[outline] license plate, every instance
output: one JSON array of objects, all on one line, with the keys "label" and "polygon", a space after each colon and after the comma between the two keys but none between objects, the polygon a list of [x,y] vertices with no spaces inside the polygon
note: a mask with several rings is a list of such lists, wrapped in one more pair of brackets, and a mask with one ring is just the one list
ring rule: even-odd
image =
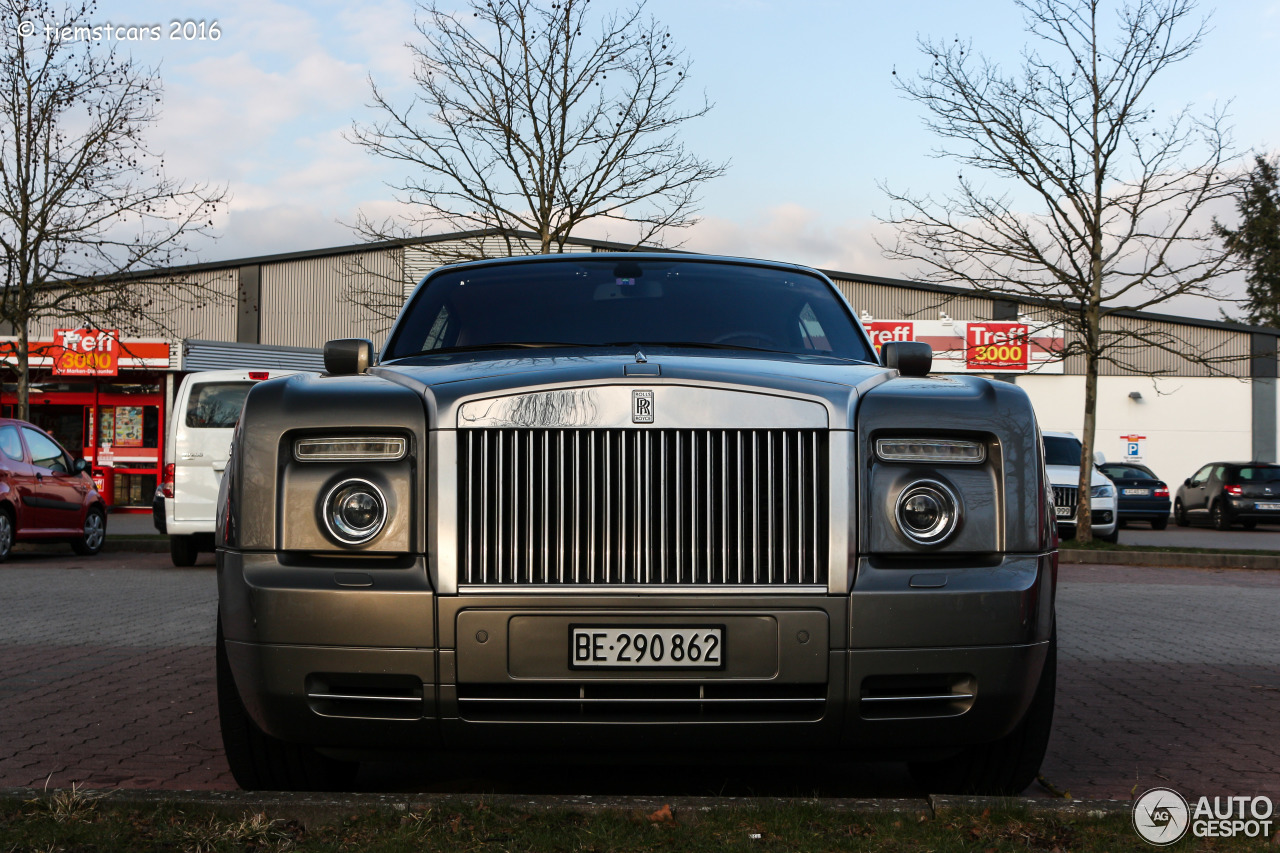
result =
[{"label": "license plate", "polygon": [[1270,502],[1258,502],[1254,504],[1257,510],[1270,511],[1280,510],[1280,503]]},{"label": "license plate", "polygon": [[1055,509],[1057,517],[1071,517],[1074,513],[1074,507],[1060,506],[1056,506]]},{"label": "license plate", "polygon": [[723,669],[724,665],[724,626],[608,626],[570,625],[570,668],[652,669],[671,668]]},{"label": "license plate", "polygon": [[1122,494],[1128,496],[1150,496],[1150,490],[1143,488],[1127,488],[1122,490]]}]

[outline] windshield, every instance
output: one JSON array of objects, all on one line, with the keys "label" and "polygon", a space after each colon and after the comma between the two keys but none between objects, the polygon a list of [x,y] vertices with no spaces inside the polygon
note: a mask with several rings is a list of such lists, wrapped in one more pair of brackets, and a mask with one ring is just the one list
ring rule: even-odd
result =
[{"label": "windshield", "polygon": [[874,362],[875,354],[828,282],[804,271],[711,261],[650,259],[593,259],[588,256],[566,256],[563,260],[522,262],[446,271],[431,278],[405,310],[387,346],[385,358],[392,359],[427,353],[523,346],[648,346],[675,345],[826,356]]},{"label": "windshield", "polygon": [[1063,437],[1045,436],[1044,441],[1047,465],[1056,465],[1076,467],[1080,466],[1082,446],[1078,439],[1071,437]]}]

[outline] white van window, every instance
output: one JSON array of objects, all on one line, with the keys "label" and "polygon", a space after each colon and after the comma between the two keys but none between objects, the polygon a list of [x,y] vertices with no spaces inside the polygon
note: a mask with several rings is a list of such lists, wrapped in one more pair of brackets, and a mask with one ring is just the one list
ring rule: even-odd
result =
[{"label": "white van window", "polygon": [[233,428],[237,422],[247,394],[255,382],[199,383],[192,386],[188,400],[186,415],[186,426],[194,428]]}]

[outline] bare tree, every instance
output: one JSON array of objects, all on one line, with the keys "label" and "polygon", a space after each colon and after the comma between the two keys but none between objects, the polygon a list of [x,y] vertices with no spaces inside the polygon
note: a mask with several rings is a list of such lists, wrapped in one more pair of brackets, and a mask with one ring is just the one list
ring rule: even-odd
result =
[{"label": "bare tree", "polygon": [[1117,9],[1101,0],[1016,0],[1033,41],[1012,73],[973,52],[969,43],[922,40],[919,46],[932,65],[912,79],[898,79],[898,89],[926,109],[925,125],[945,141],[938,152],[998,183],[995,191],[962,171],[956,191],[940,197],[885,190],[895,206],[885,221],[898,227],[896,244],[884,248],[887,256],[922,263],[924,278],[1034,302],[1069,333],[1061,357],[1082,356],[1085,370],[1083,450],[1077,511],[1079,540],[1090,541],[1090,487],[1099,369],[1109,363],[1132,369],[1135,356],[1153,348],[1178,352],[1178,341],[1110,318],[1116,311],[1148,309],[1187,294],[1218,297],[1213,282],[1234,266],[1212,231],[1212,204],[1233,194],[1237,177],[1222,112],[1194,118],[1187,108],[1161,120],[1145,103],[1152,82],[1163,70],[1192,56],[1206,32],[1190,0],[1136,0]]},{"label": "bare tree", "polygon": [[382,117],[371,125],[354,124],[350,138],[371,153],[404,163],[412,172],[392,189],[414,210],[402,220],[375,222],[362,216],[356,227],[367,239],[386,239],[445,231],[492,231],[507,240],[506,255],[523,252],[515,231],[534,232],[540,252],[561,251],[573,230],[590,221],[620,224],[636,230],[636,245],[654,240],[666,231],[694,224],[699,187],[726,169],[689,154],[678,135],[679,126],[710,111],[708,101],[686,110],[679,103],[690,65],[660,24],[643,16],[643,3],[625,12],[597,16],[588,0],[471,0],[470,14],[450,12],[434,4],[420,7],[416,25],[422,41],[409,45],[416,59],[415,95],[401,107],[371,79],[372,105]]},{"label": "bare tree", "polygon": [[[41,320],[118,325],[123,331],[146,332],[167,329],[165,312],[153,305],[155,287],[140,287],[135,271],[173,265],[185,255],[187,239],[212,229],[211,216],[225,197],[225,189],[206,185],[186,185],[164,176],[163,159],[145,144],[145,131],[156,122],[162,91],[158,75],[116,52],[110,39],[93,39],[93,4],[61,7],[44,0],[0,0],[3,46],[0,62],[0,248],[4,253],[4,285],[0,295],[0,318],[15,327],[19,417],[28,417],[30,329]],[[164,293],[166,311],[181,302],[199,302],[208,298],[192,281],[169,279]]]}]

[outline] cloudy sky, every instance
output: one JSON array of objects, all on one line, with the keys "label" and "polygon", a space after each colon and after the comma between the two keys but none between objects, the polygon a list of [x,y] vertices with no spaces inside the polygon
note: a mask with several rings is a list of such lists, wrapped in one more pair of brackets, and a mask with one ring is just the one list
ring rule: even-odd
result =
[{"label": "cloudy sky", "polygon": [[[898,0],[893,4],[860,0],[650,0],[647,6],[693,62],[689,92],[705,92],[715,109],[684,130],[689,149],[707,159],[731,162],[727,175],[705,187],[701,223],[684,235],[684,246],[694,250],[779,259],[867,274],[909,277],[914,269],[884,260],[873,239],[889,206],[877,183],[918,191],[951,188],[955,165],[929,156],[936,142],[922,127],[920,109],[894,91],[892,73],[911,74],[923,67],[917,36],[971,39],[977,51],[1011,64],[1026,41],[1019,12],[1010,0]],[[205,2],[111,0],[95,13],[101,24],[161,26],[161,40],[123,43],[139,61],[159,67],[166,88],[162,117],[150,136],[173,176],[226,183],[234,199],[218,222],[219,239],[197,246],[201,260],[218,260],[349,244],[357,211],[386,211],[392,195],[384,183],[401,178],[400,167],[373,158],[343,138],[353,121],[368,121],[369,76],[394,95],[409,96],[414,5],[410,0],[355,2],[244,0]],[[1276,56],[1280,54],[1280,1],[1231,0],[1200,11],[1211,16],[1211,29],[1196,57],[1168,72],[1149,100],[1159,116],[1189,105],[1201,112],[1228,101],[1236,143],[1242,151],[1280,149],[1280,97],[1275,90]],[[1180,313],[1213,317],[1214,305],[1175,305]],[[196,39],[168,38],[185,23]],[[216,20],[218,40],[197,36]]]}]

